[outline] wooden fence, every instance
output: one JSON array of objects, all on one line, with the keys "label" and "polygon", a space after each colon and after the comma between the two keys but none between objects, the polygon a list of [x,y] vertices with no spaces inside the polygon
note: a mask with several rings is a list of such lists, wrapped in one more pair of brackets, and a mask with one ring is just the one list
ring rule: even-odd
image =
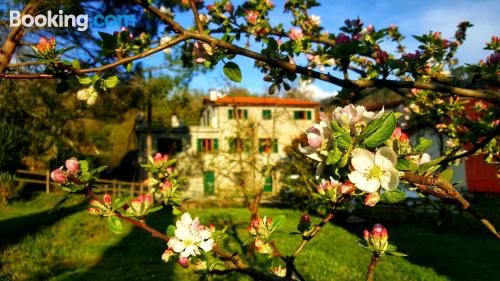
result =
[{"label": "wooden fence", "polygon": [[[113,180],[103,179],[97,179],[96,183],[97,187],[101,189],[106,192],[112,193],[114,195],[128,192],[132,197],[136,194],[143,194],[145,187],[143,183],[122,181],[114,179]],[[55,183],[52,182],[50,178],[50,171],[39,171],[17,170],[17,175],[15,180],[20,183],[28,183],[37,185],[41,185],[45,186],[45,190],[48,195],[51,190],[51,186],[55,186]]]}]

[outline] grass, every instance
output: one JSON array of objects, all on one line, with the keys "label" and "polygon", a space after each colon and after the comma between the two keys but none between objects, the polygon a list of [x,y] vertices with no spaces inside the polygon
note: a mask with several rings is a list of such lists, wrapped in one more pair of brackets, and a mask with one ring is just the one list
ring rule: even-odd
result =
[{"label": "grass", "polygon": [[[163,242],[153,238],[147,233],[127,225],[123,234],[115,235],[109,232],[104,221],[91,216],[84,211],[85,205],[77,199],[70,200],[66,207],[51,214],[46,213],[60,198],[42,195],[31,201],[14,203],[0,211],[0,228],[2,232],[0,239],[0,280],[46,280],[57,281],[80,280],[197,280],[198,276],[172,263],[164,263],[160,258],[166,246]],[[454,231],[447,229],[437,232],[425,225],[419,226],[400,223],[389,226],[391,238],[403,251],[411,255],[407,258],[383,257],[375,273],[376,280],[493,280],[500,275],[500,270],[497,263],[500,252],[500,243],[482,232]],[[308,280],[363,280],[370,257],[368,253],[355,245],[361,227],[340,227],[329,223],[307,246],[305,250],[296,260],[297,266]],[[247,236],[244,231],[249,215],[243,208],[194,210],[190,213],[201,217],[202,223],[216,222],[225,225],[234,225],[239,239],[245,240]],[[290,253],[300,241],[300,236],[290,236],[300,215],[298,211],[275,209],[261,209],[261,214],[270,216],[287,215],[287,222],[282,231],[274,235],[280,249],[283,253]],[[164,211],[153,217],[147,222],[161,230],[174,220]],[[228,275],[216,280],[249,280],[238,275]],[[259,264],[265,268],[266,259],[259,258]],[[234,247],[235,243],[230,241],[226,247]],[[228,241],[236,239],[234,234]]]}]

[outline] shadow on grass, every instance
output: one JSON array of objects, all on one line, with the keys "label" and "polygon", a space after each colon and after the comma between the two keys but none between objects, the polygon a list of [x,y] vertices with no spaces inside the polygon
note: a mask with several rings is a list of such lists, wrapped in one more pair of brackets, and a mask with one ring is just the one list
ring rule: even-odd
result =
[{"label": "shadow on grass", "polygon": [[[129,234],[123,237],[118,243],[107,248],[95,265],[83,271],[70,272],[66,272],[63,278],[58,278],[58,280],[80,280],[84,281],[105,280],[109,281],[118,280],[180,280],[174,277],[173,268],[176,264],[172,262],[168,264],[161,260],[161,256],[166,247],[166,243],[159,239],[153,237],[147,232],[134,226]],[[173,219],[168,210],[162,210],[148,217],[148,224],[160,231],[164,231],[167,225],[173,223]]]},{"label": "shadow on grass", "polygon": [[[438,273],[446,276],[452,280],[468,280],[483,281],[497,280],[500,275],[500,267],[498,267],[498,260],[500,256],[500,241],[491,234],[479,221],[474,219],[467,213],[456,212],[444,215],[444,219],[438,219],[444,213],[426,214],[427,217],[406,216],[399,211],[382,211],[376,207],[372,209],[366,208],[359,215],[367,219],[365,223],[355,224],[349,224],[337,221],[333,223],[343,227],[352,233],[360,237],[364,228],[369,228],[376,223],[381,223],[389,229],[389,243],[398,246],[399,250],[409,255],[406,259],[414,264],[432,268]],[[491,219],[494,225],[500,226],[500,197],[493,200],[486,200],[484,206],[478,203],[474,205]]]},{"label": "shadow on grass", "polygon": [[32,235],[38,232],[42,229],[55,224],[66,217],[82,210],[82,206],[86,204],[83,202],[75,206],[61,208],[53,211],[49,210],[24,216],[7,219],[0,221],[0,228],[2,233],[0,236],[0,251],[5,249],[10,245],[15,244],[19,242],[28,235]]}]

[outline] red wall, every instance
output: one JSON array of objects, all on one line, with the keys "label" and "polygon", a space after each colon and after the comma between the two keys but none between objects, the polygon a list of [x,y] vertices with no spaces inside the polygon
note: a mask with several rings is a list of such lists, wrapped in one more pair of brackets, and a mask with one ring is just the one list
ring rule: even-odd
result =
[{"label": "red wall", "polygon": [[466,179],[467,183],[467,188],[469,192],[495,192],[500,193],[500,180],[497,176],[497,170],[495,165],[485,163],[481,155],[477,155],[468,158],[465,162]]}]

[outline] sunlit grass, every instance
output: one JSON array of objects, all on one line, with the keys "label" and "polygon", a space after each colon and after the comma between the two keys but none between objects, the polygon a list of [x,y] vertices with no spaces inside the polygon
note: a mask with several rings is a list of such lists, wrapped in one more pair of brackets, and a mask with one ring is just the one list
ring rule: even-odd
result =
[{"label": "sunlit grass", "polygon": [[[85,205],[80,205],[78,200],[70,201],[69,206],[78,206],[79,211],[63,210],[63,215],[40,213],[51,208],[58,198],[43,195],[29,202],[17,203],[0,211],[0,224],[3,233],[10,231],[16,232],[15,236],[9,235],[2,238],[1,271],[0,276],[6,280],[160,280],[198,280],[197,276],[173,263],[164,263],[160,257],[166,246],[164,242],[157,240],[141,230],[126,225],[124,234],[118,235],[110,234],[104,221],[89,215],[84,211]],[[297,268],[303,272],[307,280],[363,280],[370,257],[368,252],[356,246],[354,242],[359,239],[358,233],[352,233],[340,227],[329,224],[322,231],[306,248],[296,261]],[[384,257],[376,271],[376,280],[449,280],[447,272],[454,276],[453,280],[471,280],[455,278],[462,271],[474,271],[487,266],[475,263],[472,256],[467,268],[456,267],[432,268],[410,263],[411,258]],[[449,235],[437,235],[424,230],[402,226],[397,228],[395,236],[406,245],[414,245],[400,250],[411,254],[422,255],[426,250],[425,240],[432,247],[439,247],[439,242],[447,246],[439,251],[451,256],[470,244],[466,237]],[[232,208],[230,209],[216,209],[192,210],[193,215],[200,216],[202,223],[207,224],[219,218],[220,223],[228,225],[235,224],[240,239],[244,240],[248,237],[245,231],[249,215],[245,209]],[[274,236],[281,251],[286,254],[292,252],[301,240],[300,236],[290,236],[300,215],[298,211],[274,209],[261,209],[260,214],[271,216],[286,215],[287,221],[283,229]],[[153,217],[149,223],[163,232],[172,218],[164,212]],[[500,248],[491,246],[494,241],[486,240],[481,243],[473,242],[493,259],[494,252]],[[496,273],[495,269],[491,268],[474,280],[488,280],[483,277]],[[217,280],[247,280],[234,275],[228,275]],[[259,263],[264,269],[269,267],[264,258],[259,258]],[[236,242],[228,245],[234,249]],[[407,243],[414,237],[415,243]],[[47,216],[52,219],[41,220]],[[313,217],[316,222],[320,219]],[[223,223],[221,217],[226,218]]]}]

